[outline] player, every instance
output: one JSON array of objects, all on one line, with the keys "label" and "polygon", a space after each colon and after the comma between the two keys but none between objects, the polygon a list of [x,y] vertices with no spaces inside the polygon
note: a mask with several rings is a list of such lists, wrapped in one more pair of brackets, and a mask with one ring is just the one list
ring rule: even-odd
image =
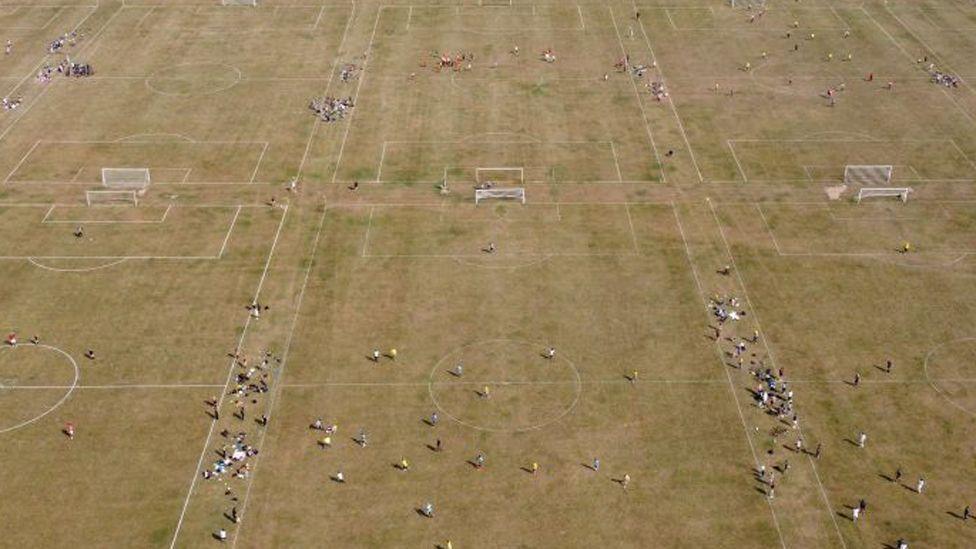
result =
[{"label": "player", "polygon": [[15,332],[12,332],[7,335],[6,342],[9,346],[16,346],[17,344],[17,336]]},{"label": "player", "polygon": [[64,431],[65,435],[70,439],[68,440],[73,440],[75,433],[75,427],[73,423],[69,422],[64,425]]},{"label": "player", "polygon": [[373,362],[378,362],[378,361],[380,357],[380,352],[377,348],[372,351],[372,358]]},{"label": "player", "polygon": [[397,349],[395,348],[391,348],[388,355],[391,360],[396,361],[397,353]]},{"label": "player", "polygon": [[556,349],[553,347],[549,347],[546,352],[546,358],[550,360],[554,358],[556,353]]}]

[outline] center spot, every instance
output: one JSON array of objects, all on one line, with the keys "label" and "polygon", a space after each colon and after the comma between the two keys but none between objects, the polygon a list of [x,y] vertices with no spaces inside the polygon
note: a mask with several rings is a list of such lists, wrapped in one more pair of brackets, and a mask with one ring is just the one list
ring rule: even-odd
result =
[{"label": "center spot", "polygon": [[[544,357],[545,346],[511,339],[501,339],[474,343],[454,350],[443,357],[432,370],[429,381],[429,392],[436,406],[447,416],[472,428],[493,431],[524,431],[540,428],[559,419],[571,411],[579,398],[581,387],[578,371],[574,365],[558,352],[553,360]],[[456,375],[455,370],[459,362],[463,368],[462,376]],[[483,396],[487,386],[490,398]]]}]

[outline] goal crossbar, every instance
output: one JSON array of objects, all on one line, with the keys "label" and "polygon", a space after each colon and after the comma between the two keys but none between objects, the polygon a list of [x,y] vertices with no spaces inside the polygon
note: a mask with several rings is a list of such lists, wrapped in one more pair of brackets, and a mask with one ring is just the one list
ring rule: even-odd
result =
[{"label": "goal crossbar", "polygon": [[858,192],[856,198],[856,202],[860,203],[863,198],[878,197],[899,197],[903,202],[907,202],[909,194],[914,190],[909,187],[896,188],[898,187],[862,187]]},{"label": "goal crossbar", "polygon": [[88,190],[86,193],[86,203],[89,207],[100,205],[112,205],[125,204],[138,205],[138,193],[133,190]]},{"label": "goal crossbar", "polygon": [[513,180],[524,185],[524,167],[476,167],[475,171],[476,182],[481,183],[491,180],[492,178],[499,179]]},{"label": "goal crossbar", "polygon": [[502,188],[480,189],[475,189],[475,200],[476,204],[485,199],[512,199],[519,200],[523,205],[525,202],[525,190],[521,187],[511,187],[509,188]]},{"label": "goal crossbar", "polygon": [[101,173],[103,186],[108,189],[119,190],[146,190],[149,186],[151,182],[149,168],[102,168]]},{"label": "goal crossbar", "polygon": [[893,165],[846,165],[844,175],[844,184],[864,184],[880,186],[884,186],[891,183],[893,171]]}]

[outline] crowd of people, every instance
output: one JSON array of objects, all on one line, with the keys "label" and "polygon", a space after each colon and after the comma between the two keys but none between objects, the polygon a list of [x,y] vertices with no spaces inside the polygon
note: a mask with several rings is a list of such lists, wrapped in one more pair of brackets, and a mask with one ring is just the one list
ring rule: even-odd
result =
[{"label": "crowd of people", "polygon": [[4,97],[0,102],[4,110],[13,110],[18,108],[21,104],[23,100],[23,97],[12,98]]},{"label": "crowd of people", "polygon": [[958,76],[948,73],[933,69],[930,72],[932,82],[938,84],[948,87],[957,88],[961,81]]},{"label": "crowd of people", "polygon": [[352,97],[341,98],[329,97],[315,98],[310,102],[309,107],[323,122],[332,122],[341,120],[351,111],[354,106]]},{"label": "crowd of people", "polygon": [[73,31],[61,35],[50,43],[48,49],[49,53],[57,53],[61,51],[66,47],[75,45],[79,36],[78,31]]}]

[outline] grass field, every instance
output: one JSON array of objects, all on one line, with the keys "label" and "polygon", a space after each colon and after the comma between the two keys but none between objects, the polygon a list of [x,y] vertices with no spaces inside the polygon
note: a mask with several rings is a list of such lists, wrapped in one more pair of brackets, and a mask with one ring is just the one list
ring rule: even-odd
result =
[{"label": "grass field", "polygon": [[[0,39],[14,44],[0,60],[0,94],[21,104],[0,114],[0,325],[19,342],[0,347],[1,547],[204,547],[224,544],[243,547],[898,547],[969,547],[973,536],[962,510],[976,501],[972,439],[976,433],[976,97],[976,7],[966,0],[769,0],[750,8],[717,0],[570,2],[507,0],[259,0],[256,7],[222,6],[220,0],[0,0]],[[106,167],[148,167],[152,182],[136,203],[88,205]],[[861,185],[844,183],[845,165],[892,165],[891,187],[911,187],[910,197],[854,200]],[[757,407],[757,370],[781,370],[795,396],[796,426]],[[474,201],[474,184],[495,175],[525,189],[526,201]],[[217,478],[204,478],[239,434],[257,451]],[[318,120],[307,104],[321,96],[349,97],[355,106],[339,121]],[[65,57],[93,65],[94,77],[37,79]],[[742,316],[719,327],[711,303],[731,298]],[[928,65],[960,78],[956,88],[932,83]],[[327,446],[311,425],[317,418],[339,427]],[[439,55],[464,52],[459,70],[436,67]],[[47,52],[52,39],[77,30],[63,54]],[[624,56],[647,71],[640,77],[613,67]],[[649,83],[661,82],[669,96],[656,100]],[[851,511],[863,498],[869,507],[855,523]],[[747,339],[741,368],[732,350]]]}]

